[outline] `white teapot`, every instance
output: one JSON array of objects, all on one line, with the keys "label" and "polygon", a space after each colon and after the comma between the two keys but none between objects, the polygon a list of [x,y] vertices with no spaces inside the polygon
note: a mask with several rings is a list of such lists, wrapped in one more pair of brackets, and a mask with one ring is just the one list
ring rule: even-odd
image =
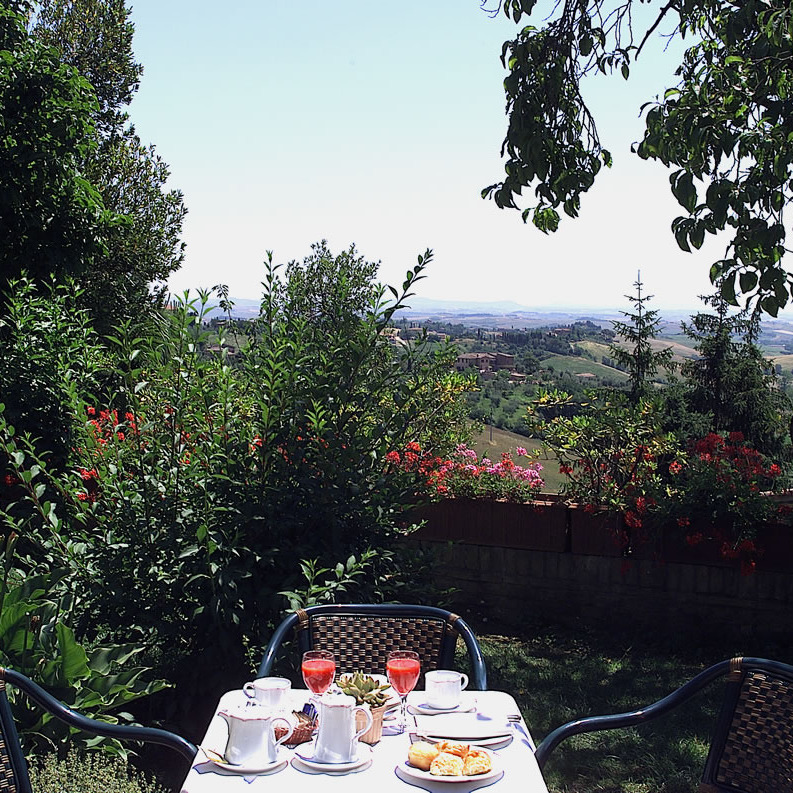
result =
[{"label": "white teapot", "polygon": [[[246,703],[221,710],[217,714],[227,723],[229,734],[224,756],[226,762],[233,765],[248,765],[253,764],[266,765],[277,761],[277,747],[286,741],[296,727],[296,719],[290,714],[276,713],[258,704]],[[283,722],[287,728],[287,732],[279,739],[275,740],[275,727],[277,722]]]},{"label": "white teapot", "polygon": [[[313,699],[318,709],[318,727],[313,758],[318,763],[348,763],[357,761],[358,739],[372,726],[372,715],[369,706],[356,706],[354,697],[347,695],[340,691],[330,691],[319,697]],[[356,714],[359,710],[366,714],[366,722],[364,728],[356,731]]]}]

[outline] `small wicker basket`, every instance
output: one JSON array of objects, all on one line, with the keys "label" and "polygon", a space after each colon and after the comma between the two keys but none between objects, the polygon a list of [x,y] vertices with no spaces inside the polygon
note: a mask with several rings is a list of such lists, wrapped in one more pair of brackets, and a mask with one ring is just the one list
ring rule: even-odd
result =
[{"label": "small wicker basket", "polygon": [[[317,718],[310,719],[305,713],[295,711],[293,714],[297,720],[297,725],[289,737],[285,742],[285,745],[291,747],[308,742],[312,739],[314,731],[317,725]],[[277,741],[287,732],[287,728],[280,726],[275,726],[275,737]]]}]

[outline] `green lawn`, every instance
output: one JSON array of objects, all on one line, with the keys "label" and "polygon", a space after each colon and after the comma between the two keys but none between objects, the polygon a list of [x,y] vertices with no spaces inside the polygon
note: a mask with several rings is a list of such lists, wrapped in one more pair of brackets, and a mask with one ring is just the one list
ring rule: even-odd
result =
[{"label": "green lawn", "polygon": [[[793,648],[755,641],[703,644],[693,638],[682,624],[678,641],[625,630],[600,629],[585,623],[569,627],[550,626],[528,618],[521,636],[486,635],[479,638],[487,664],[489,689],[509,691],[516,698],[536,742],[562,723],[577,718],[632,710],[662,698],[707,666],[735,655],[755,655],[790,662]],[[551,756],[544,771],[551,793],[689,793],[696,790],[707,752],[709,734],[721,700],[721,686],[718,680],[690,702],[660,720],[635,728],[577,737],[563,743]]]}]

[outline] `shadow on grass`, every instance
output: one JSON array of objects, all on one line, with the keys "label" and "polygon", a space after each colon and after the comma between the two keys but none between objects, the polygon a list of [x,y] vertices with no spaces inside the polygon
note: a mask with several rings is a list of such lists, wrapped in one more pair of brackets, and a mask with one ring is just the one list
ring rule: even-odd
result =
[{"label": "shadow on grass", "polygon": [[[756,656],[791,662],[793,646],[748,639],[745,643],[711,641],[705,644],[682,628],[678,637],[669,639],[629,631],[598,630],[589,626],[565,627],[538,624],[528,625],[520,637],[479,635],[487,664],[489,688],[509,691],[516,699],[537,743],[554,728],[575,718],[634,710],[664,697],[709,665],[736,655]],[[663,718],[637,728],[577,736],[559,745],[545,767],[545,777],[552,793],[691,793],[697,788],[721,700],[723,681],[716,681],[688,703]]]}]

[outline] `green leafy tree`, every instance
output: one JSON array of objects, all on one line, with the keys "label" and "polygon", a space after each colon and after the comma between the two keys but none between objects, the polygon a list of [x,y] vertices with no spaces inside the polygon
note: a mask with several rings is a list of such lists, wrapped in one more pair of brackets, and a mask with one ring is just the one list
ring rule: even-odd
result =
[{"label": "green leafy tree", "polygon": [[660,318],[657,310],[647,310],[647,303],[652,299],[652,295],[644,295],[642,291],[643,285],[639,274],[635,283],[636,296],[626,296],[634,305],[634,313],[622,312],[628,322],[612,321],[613,330],[628,344],[627,349],[612,343],[609,348],[613,360],[629,374],[631,389],[631,401],[636,405],[642,397],[648,396],[653,379],[661,367],[672,368],[672,351],[671,347],[660,350],[654,350],[651,342],[655,337],[660,326]]},{"label": "green leafy tree", "polygon": [[783,453],[791,409],[790,402],[778,388],[773,368],[754,341],[758,333],[757,316],[731,313],[726,301],[719,295],[702,298],[714,309],[714,313],[698,313],[682,326],[684,332],[693,342],[699,356],[682,364],[682,374],[685,379],[685,399],[689,412],[709,415],[711,432],[741,432],[761,453],[777,456]]},{"label": "green leafy tree", "polygon": [[[517,208],[522,191],[532,189],[537,202],[522,211],[544,233],[558,229],[560,209],[571,218],[579,214],[581,194],[589,190],[602,166],[611,166],[612,156],[601,144],[595,120],[584,98],[582,85],[592,73],[620,73],[625,80],[649,37],[664,22],[675,36],[692,38],[678,68],[679,83],[667,91],[663,100],[649,103],[644,136],[636,151],[643,159],[657,159],[671,169],[671,190],[685,212],[672,223],[675,237],[683,251],[701,247],[706,235],[727,231],[732,235],[724,257],[713,264],[710,277],[728,303],[737,304],[738,295],[773,315],[790,300],[791,278],[782,265],[786,232],[782,214],[793,193],[793,156],[791,87],[793,7],[785,0],[734,3],[729,0],[689,0],[665,3],[643,30],[634,23],[640,4],[634,0],[595,0],[591,3],[564,2],[555,5],[540,27],[526,26],[502,48],[502,61],[510,72],[504,82],[509,123],[502,150],[506,157],[505,178],[482,191],[501,207]],[[500,0],[498,8],[516,22],[536,11],[536,0]]]},{"label": "green leafy tree", "polygon": [[94,118],[97,108],[96,96],[89,83],[73,68],[60,62],[57,53],[29,35],[26,30],[28,4],[23,2],[1,2],[0,8],[0,188],[0,292],[6,292],[9,281],[20,276],[24,270],[39,281],[54,273],[60,277],[78,272],[88,266],[103,251],[103,242],[114,221],[112,214],[106,210],[101,195],[86,177],[83,165],[95,149]]},{"label": "green leafy tree", "polygon": [[100,193],[105,205],[126,220],[114,226],[105,240],[105,251],[91,262],[83,280],[83,305],[89,307],[99,332],[107,332],[118,322],[146,313],[164,300],[166,278],[181,266],[185,254],[180,232],[186,211],[180,191],[166,189],[169,168],[152,146],[143,144],[130,124],[126,109],[138,88],[143,68],[135,60],[132,46],[134,27],[125,0],[39,0],[30,33],[34,38],[56,50],[63,62],[75,68],[94,87],[98,103],[93,110],[96,144],[81,157],[80,164],[87,177]]}]

